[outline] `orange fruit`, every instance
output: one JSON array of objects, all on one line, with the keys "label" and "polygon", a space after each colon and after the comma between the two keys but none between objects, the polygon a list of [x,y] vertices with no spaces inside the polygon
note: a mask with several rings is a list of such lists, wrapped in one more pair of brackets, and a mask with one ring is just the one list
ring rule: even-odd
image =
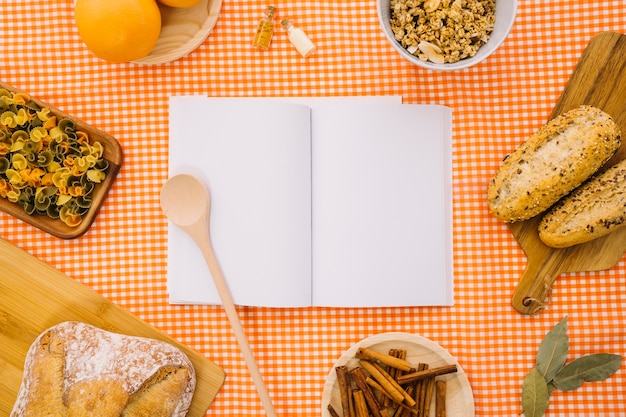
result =
[{"label": "orange fruit", "polygon": [[191,7],[199,3],[202,0],[158,0],[161,4],[172,7],[179,8]]},{"label": "orange fruit", "polygon": [[77,0],[75,4],[74,15],[79,34],[88,49],[100,58],[112,62],[127,62],[139,59],[148,55],[154,47],[158,39],[161,28],[161,13],[155,0]]}]

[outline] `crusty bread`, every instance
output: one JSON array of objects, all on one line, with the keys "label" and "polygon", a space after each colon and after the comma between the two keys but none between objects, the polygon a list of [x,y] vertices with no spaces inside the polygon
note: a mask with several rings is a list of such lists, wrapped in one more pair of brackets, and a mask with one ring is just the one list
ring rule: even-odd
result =
[{"label": "crusty bread", "polygon": [[80,322],[64,322],[52,327],[38,336],[31,346],[26,357],[22,384],[10,417],[118,417],[123,416],[184,417],[189,409],[195,388],[196,378],[193,365],[182,351],[166,342],[114,333]]},{"label": "crusty bread", "polygon": [[122,414],[122,417],[166,417],[171,416],[177,405],[177,400],[183,393],[188,380],[188,369],[181,366],[165,366],[160,369],[144,383],[142,387],[132,395]]},{"label": "crusty bread", "polygon": [[120,416],[128,401],[129,397],[121,382],[111,377],[101,377],[81,380],[68,387],[64,396],[64,403],[67,409],[67,417],[97,417]]},{"label": "crusty bread", "polygon": [[46,332],[32,345],[30,353],[30,370],[35,377],[23,382],[25,390],[24,416],[66,417],[66,411],[63,402],[63,386],[65,365],[63,344],[61,339],[55,332]]},{"label": "crusty bread", "polygon": [[579,187],[553,207],[542,219],[539,226],[539,237],[548,246],[559,248],[567,247],[587,242],[608,234],[626,225],[626,160],[622,160],[602,173],[595,176]]},{"label": "crusty bread", "polygon": [[506,158],[498,171],[489,183],[487,197],[489,208],[494,216],[506,222],[515,222],[529,219],[545,211],[591,176],[610,159],[620,146],[621,136],[619,127],[609,115],[595,107],[584,105],[571,110],[558,116],[547,123],[531,136]]}]

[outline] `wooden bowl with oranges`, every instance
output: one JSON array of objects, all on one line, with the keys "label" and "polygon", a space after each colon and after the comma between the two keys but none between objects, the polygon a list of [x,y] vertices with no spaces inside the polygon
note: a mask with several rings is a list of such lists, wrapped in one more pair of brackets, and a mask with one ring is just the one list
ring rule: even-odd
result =
[{"label": "wooden bowl with oranges", "polygon": [[87,48],[98,57],[110,62],[133,62],[139,64],[150,65],[167,63],[183,57],[198,47],[208,36],[216,24],[223,0],[76,0],[74,14],[78,31]]}]

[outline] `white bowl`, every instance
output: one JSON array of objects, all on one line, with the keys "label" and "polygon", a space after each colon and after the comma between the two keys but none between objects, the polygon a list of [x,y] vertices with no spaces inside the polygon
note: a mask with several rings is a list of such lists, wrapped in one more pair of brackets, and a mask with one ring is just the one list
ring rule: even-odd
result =
[{"label": "white bowl", "polygon": [[410,53],[396,40],[390,24],[390,0],[377,0],[377,5],[379,20],[385,35],[391,44],[400,54],[404,58],[418,66],[430,69],[443,71],[450,70],[456,70],[470,67],[484,60],[494,52],[503,42],[508,35],[513,25],[516,16],[518,0],[496,0],[495,25],[488,41],[478,49],[477,53],[472,58],[466,58],[456,62],[439,64],[428,61],[423,61],[416,56]]}]

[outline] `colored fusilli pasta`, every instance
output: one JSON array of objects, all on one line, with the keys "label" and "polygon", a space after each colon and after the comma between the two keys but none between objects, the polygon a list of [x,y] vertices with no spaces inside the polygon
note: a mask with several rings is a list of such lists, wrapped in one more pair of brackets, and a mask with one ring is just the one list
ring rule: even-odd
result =
[{"label": "colored fusilli pasta", "polygon": [[77,129],[75,123],[67,118],[58,119],[48,108],[43,108],[32,101],[27,94],[11,92],[5,89],[0,89],[0,196],[22,207],[27,214],[38,214],[62,221],[70,227],[78,226],[91,206],[91,199],[95,186],[106,178],[106,174],[109,164],[103,157],[104,148],[100,142],[89,143],[88,133]]}]

